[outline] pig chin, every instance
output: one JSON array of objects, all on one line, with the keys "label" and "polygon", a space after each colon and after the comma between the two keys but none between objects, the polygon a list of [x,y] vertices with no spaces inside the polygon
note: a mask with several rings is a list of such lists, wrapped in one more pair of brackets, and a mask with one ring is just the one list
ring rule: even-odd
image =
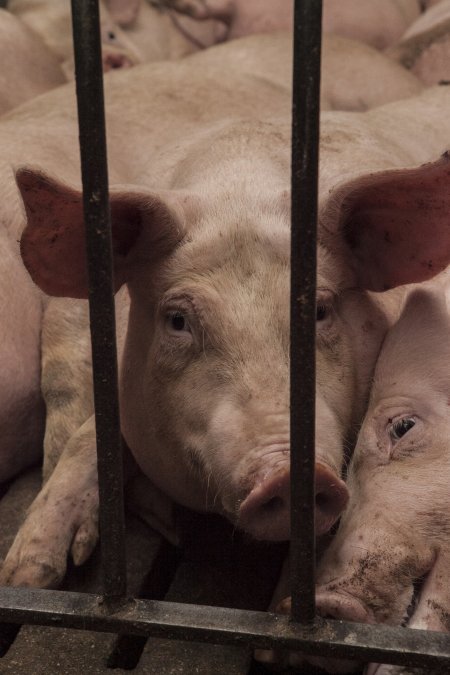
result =
[{"label": "pig chin", "polygon": [[395,625],[404,624],[414,609],[415,597],[415,582],[429,572],[434,563],[434,555],[430,552],[422,551],[418,555],[408,546],[396,546],[385,542],[382,546],[372,550],[365,549],[363,556],[348,561],[346,575],[333,577],[333,569],[325,564],[319,571],[319,582],[331,577],[331,580],[318,586],[316,595],[318,612],[324,617],[353,622],[372,623],[381,623]]}]

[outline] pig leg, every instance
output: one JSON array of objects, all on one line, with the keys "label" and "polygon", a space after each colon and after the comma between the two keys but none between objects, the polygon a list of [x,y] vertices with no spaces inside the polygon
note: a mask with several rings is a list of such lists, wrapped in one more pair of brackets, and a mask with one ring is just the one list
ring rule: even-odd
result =
[{"label": "pig leg", "polygon": [[18,533],[0,571],[0,585],[31,586],[45,588],[57,586],[61,581],[65,573],[67,556],[70,549],[75,564],[80,565],[89,557],[98,539],[98,500],[97,471],[95,445],[95,422],[92,416],[69,441],[55,469],[30,508],[25,520]]},{"label": "pig leg", "polygon": [[47,481],[54,469],[68,441],[94,412],[92,376],[91,348],[89,326],[88,306],[86,302],[52,297],[45,311],[42,330],[41,387],[46,406],[46,429],[44,443],[43,481]]}]

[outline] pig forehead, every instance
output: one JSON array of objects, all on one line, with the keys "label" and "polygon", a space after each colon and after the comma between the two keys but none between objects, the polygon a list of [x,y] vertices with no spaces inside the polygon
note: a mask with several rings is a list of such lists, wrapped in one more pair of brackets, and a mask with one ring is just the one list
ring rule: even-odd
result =
[{"label": "pig forehead", "polygon": [[249,227],[244,221],[212,233],[207,230],[194,232],[175,253],[169,272],[169,280],[176,283],[193,276],[197,277],[222,276],[225,284],[227,280],[247,278],[255,276],[261,279],[268,275],[288,275],[290,256],[290,234],[286,227],[275,227],[272,232],[255,227]]},{"label": "pig forehead", "polygon": [[[168,272],[168,281],[170,285],[176,285],[189,277],[210,276],[214,275],[217,279],[221,276],[224,283],[255,277],[254,282],[259,282],[262,286],[276,279],[278,285],[283,281],[288,281],[290,277],[291,236],[289,227],[284,223],[260,223],[258,227],[248,227],[245,222],[240,222],[222,231],[212,233],[207,229],[199,233],[195,232],[178,250]],[[336,293],[348,285],[348,270],[340,255],[319,241],[317,249],[317,285],[319,289],[328,289]]]}]

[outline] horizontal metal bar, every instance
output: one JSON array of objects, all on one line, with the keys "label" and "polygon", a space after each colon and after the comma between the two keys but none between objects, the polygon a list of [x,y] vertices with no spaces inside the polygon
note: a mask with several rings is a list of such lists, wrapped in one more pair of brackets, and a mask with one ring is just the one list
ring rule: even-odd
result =
[{"label": "horizontal metal bar", "polygon": [[134,600],[114,613],[110,613],[100,596],[88,594],[20,588],[0,588],[0,621],[55,626],[114,633],[125,632],[131,634],[174,639],[182,639],[224,644],[248,644],[255,648],[282,648],[327,657],[427,667],[448,665],[450,673],[450,634],[378,625],[374,626],[336,621],[320,620],[310,627],[293,623],[288,617],[269,613],[155,601]]}]

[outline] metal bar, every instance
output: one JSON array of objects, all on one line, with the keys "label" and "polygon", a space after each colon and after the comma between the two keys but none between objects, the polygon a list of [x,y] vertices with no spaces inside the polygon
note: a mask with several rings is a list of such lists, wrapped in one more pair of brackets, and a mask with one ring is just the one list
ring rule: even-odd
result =
[{"label": "metal bar", "polygon": [[277,648],[299,651],[305,654],[319,654],[324,657],[341,658],[348,660],[380,662],[430,668],[438,666],[450,666],[450,634],[378,625],[357,624],[319,619],[313,626],[302,626],[291,622],[288,617],[268,613],[154,601],[136,600],[113,614],[105,610],[101,597],[89,594],[18,588],[0,588],[0,621],[69,627],[79,629],[180,639],[226,644],[244,644],[263,649]]},{"label": "metal bar", "polygon": [[315,611],[314,583],[315,579],[315,543],[314,520],[315,495],[314,480],[315,452],[315,333],[316,311],[316,275],[318,166],[322,0],[296,0],[294,19],[294,49],[292,123],[292,189],[291,280],[291,331],[290,335],[291,383],[290,405],[291,419],[291,571],[292,620],[308,625],[314,621]]},{"label": "metal bar", "polygon": [[117,356],[115,329],[115,313],[112,276],[112,250],[109,205],[102,67],[98,0],[72,0],[72,15],[83,190],[88,262],[90,315],[92,348],[100,504],[100,525],[103,577],[105,600],[110,603],[121,602],[126,597],[126,561],[125,557],[122,458],[118,395]]}]

